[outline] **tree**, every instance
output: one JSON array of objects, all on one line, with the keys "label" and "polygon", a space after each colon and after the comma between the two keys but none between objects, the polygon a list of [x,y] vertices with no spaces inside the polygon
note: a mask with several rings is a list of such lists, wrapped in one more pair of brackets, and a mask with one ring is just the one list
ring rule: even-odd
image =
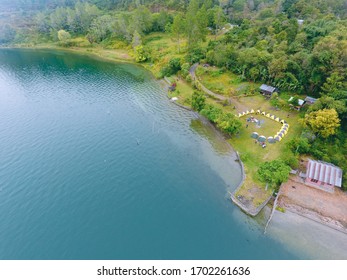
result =
[{"label": "tree", "polygon": [[153,23],[151,12],[150,13],[149,9],[142,5],[135,10],[135,11],[132,18],[134,30],[137,30],[139,33],[144,34],[148,33],[151,31]]},{"label": "tree", "polygon": [[217,127],[219,128],[230,135],[234,134],[240,131],[241,126],[242,126],[241,122],[234,114],[228,113],[224,114],[224,113],[220,115],[217,121]]},{"label": "tree", "polygon": [[191,105],[193,109],[199,112],[205,107],[205,104],[206,98],[202,92],[194,91],[193,95],[192,96]]},{"label": "tree", "polygon": [[143,46],[144,45],[139,45],[134,48],[135,54],[135,58],[136,62],[143,62],[147,60],[148,58],[148,54],[145,50]]},{"label": "tree", "polygon": [[200,112],[202,115],[206,117],[206,118],[214,123],[216,123],[218,119],[222,113],[222,111],[221,109],[216,107],[212,105],[206,105]]},{"label": "tree", "polygon": [[321,88],[321,89],[325,94],[334,98],[335,99],[347,99],[347,95],[346,84],[344,85],[343,81],[344,79],[343,77],[338,74],[340,73],[333,72],[330,77],[328,77],[326,81]]},{"label": "tree", "polygon": [[317,133],[324,138],[326,138],[332,135],[336,134],[337,129],[340,125],[340,120],[337,113],[335,109],[325,109],[316,111],[313,112],[305,115],[304,122],[304,124],[308,126],[313,132]]},{"label": "tree", "polygon": [[340,116],[346,113],[347,111],[346,103],[345,100],[336,100],[332,97],[328,96],[323,96],[317,100],[314,104],[309,107],[308,112],[319,111],[317,110],[328,109],[335,109],[336,111]]},{"label": "tree", "polygon": [[290,141],[287,144],[288,148],[295,154],[306,154],[310,152],[310,146],[309,142],[307,138],[303,138],[299,137],[301,138],[294,138]]},{"label": "tree", "polygon": [[16,32],[14,28],[13,28],[8,24],[3,25],[5,26],[0,26],[0,44],[5,43],[9,43],[14,40],[15,36],[16,36]]},{"label": "tree", "polygon": [[132,38],[132,44],[133,48],[137,48],[135,47],[142,45],[142,41],[141,36],[137,31],[138,30],[135,30]]},{"label": "tree", "polygon": [[166,66],[161,69],[162,76],[170,76],[176,74],[180,69],[181,71],[181,63],[180,58],[171,58],[167,66]]},{"label": "tree", "polygon": [[64,44],[68,43],[67,42],[67,39],[68,41],[71,37],[70,33],[62,29],[63,30],[59,30],[58,33],[58,37],[59,41],[60,41]]},{"label": "tree", "polygon": [[62,7],[58,7],[60,8],[56,8],[54,12],[50,14],[50,24],[52,28],[57,30],[66,29],[67,27],[67,18],[66,9]]},{"label": "tree", "polygon": [[272,187],[273,187],[277,188],[281,183],[286,181],[288,180],[288,176],[291,169],[290,167],[281,160],[275,160],[267,162],[266,162],[262,164],[261,165],[258,169],[257,174],[261,182],[267,183]]},{"label": "tree", "polygon": [[95,42],[99,42],[105,39],[109,34],[111,30],[111,28],[112,18],[108,15],[104,15],[102,16],[97,18],[93,20],[90,27],[88,32],[87,37],[90,43]]},{"label": "tree", "polygon": [[178,47],[178,53],[180,53],[180,42],[182,34],[184,34],[185,22],[185,21],[181,14],[179,14],[175,16],[171,29],[172,34],[174,37],[177,43]]},{"label": "tree", "polygon": [[191,0],[188,7],[186,15],[186,26],[185,31],[187,36],[188,42],[188,48],[194,48],[198,42],[204,41],[207,33],[208,17],[207,10],[204,4],[199,10],[199,0]]}]

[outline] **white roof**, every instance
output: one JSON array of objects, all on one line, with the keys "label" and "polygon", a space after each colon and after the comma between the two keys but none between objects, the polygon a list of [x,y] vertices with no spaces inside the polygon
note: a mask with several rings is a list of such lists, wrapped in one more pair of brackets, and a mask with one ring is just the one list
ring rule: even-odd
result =
[{"label": "white roof", "polygon": [[307,167],[307,178],[316,180],[339,187],[341,187],[342,183],[342,169],[330,163],[319,161],[311,160],[311,158],[308,162]]}]

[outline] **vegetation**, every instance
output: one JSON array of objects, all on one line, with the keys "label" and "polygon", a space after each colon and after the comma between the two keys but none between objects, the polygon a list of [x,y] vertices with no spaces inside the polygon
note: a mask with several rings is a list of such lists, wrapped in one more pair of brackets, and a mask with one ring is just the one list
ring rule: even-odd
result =
[{"label": "vegetation", "polygon": [[340,121],[338,117],[338,115],[335,109],[325,109],[321,110],[315,111],[306,115],[305,114],[304,122],[306,125],[310,127],[313,132],[315,132],[321,136],[321,137],[326,138],[332,135],[336,134],[337,129],[340,125]]},{"label": "vegetation", "polygon": [[223,110],[212,105],[209,105],[200,111],[203,116],[204,116],[211,121],[211,122],[216,124],[219,129],[228,134],[231,135],[238,133],[242,125],[239,119],[232,114],[230,113],[224,113]]},{"label": "vegetation", "polygon": [[[32,0],[3,0],[0,4],[0,44],[5,45],[33,46],[38,45],[71,47],[75,50],[92,53],[109,58],[132,59],[153,72],[156,77],[172,77],[177,85],[175,92],[169,94],[179,97],[178,102],[199,111],[225,133],[234,136],[229,140],[240,153],[248,176],[244,186],[251,188],[255,185],[264,187],[267,182],[274,189],[281,182],[289,167],[297,168],[300,155],[306,155],[338,165],[344,170],[344,187],[347,188],[347,14],[345,1],[339,0],[238,0],[234,1],[214,0],[144,0],[140,1],[130,0],[71,0],[67,1],[55,0],[40,1]],[[284,119],[290,124],[289,132],[281,142],[263,149],[250,138],[251,127],[242,125],[243,120],[233,116],[244,109],[260,108]],[[257,89],[261,83],[267,83],[279,88],[280,92],[267,101],[258,94]],[[292,105],[297,106],[298,100],[310,96],[319,99],[312,105],[305,105],[299,113],[291,111],[288,101],[293,95]],[[225,97],[223,102],[214,98],[204,96],[199,90],[200,84]],[[189,71],[192,63],[201,62],[195,73],[201,82],[192,81]],[[262,134],[272,136],[277,128],[275,124],[262,127]],[[275,177],[269,170],[277,166],[281,171]]]},{"label": "vegetation", "polygon": [[191,107],[195,110],[199,112],[205,107],[206,98],[205,98],[204,94],[200,92],[194,91],[192,98]]},{"label": "vegetation", "polygon": [[290,171],[290,167],[281,160],[274,160],[272,161],[266,162],[261,165],[260,166],[258,170],[258,175],[260,180],[274,187],[278,190],[278,188],[282,182],[284,182],[288,180],[288,176]]}]

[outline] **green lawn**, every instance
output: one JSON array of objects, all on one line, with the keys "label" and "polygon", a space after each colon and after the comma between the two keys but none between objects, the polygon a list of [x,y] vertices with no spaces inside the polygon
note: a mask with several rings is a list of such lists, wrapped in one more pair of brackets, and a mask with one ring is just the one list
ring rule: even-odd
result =
[{"label": "green lawn", "polygon": [[196,72],[196,73],[203,85],[212,91],[219,94],[227,96],[235,96],[242,95],[248,92],[248,88],[252,87],[256,88],[260,85],[250,82],[242,82],[238,75],[236,75],[229,71],[222,71],[221,69],[214,67],[208,67],[198,66]]}]

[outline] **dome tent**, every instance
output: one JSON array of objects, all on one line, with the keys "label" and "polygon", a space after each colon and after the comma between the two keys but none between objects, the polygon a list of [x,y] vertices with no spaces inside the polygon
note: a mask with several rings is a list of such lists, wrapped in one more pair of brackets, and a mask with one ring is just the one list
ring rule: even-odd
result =
[{"label": "dome tent", "polygon": [[266,141],[266,137],[262,135],[260,137],[259,135],[258,141],[261,142],[265,142]]},{"label": "dome tent", "polygon": [[258,139],[259,135],[257,132],[253,132],[251,135],[252,138],[257,139]]}]

